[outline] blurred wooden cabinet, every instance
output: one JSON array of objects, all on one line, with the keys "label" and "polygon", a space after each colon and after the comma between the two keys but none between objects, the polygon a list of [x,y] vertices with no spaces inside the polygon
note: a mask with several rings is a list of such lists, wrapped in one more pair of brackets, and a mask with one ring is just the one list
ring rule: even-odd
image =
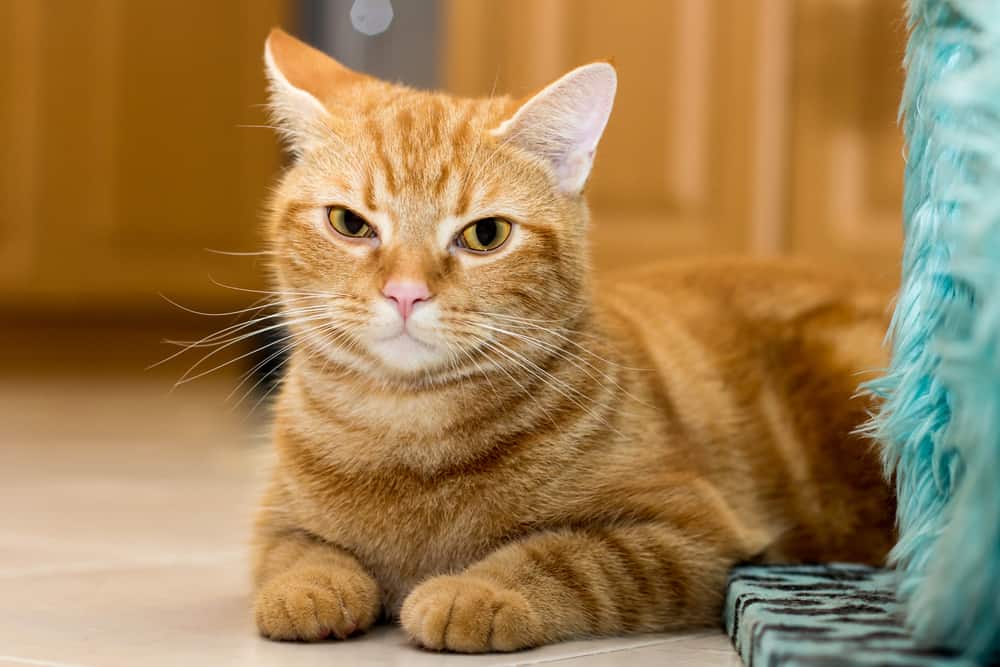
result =
[{"label": "blurred wooden cabinet", "polygon": [[795,47],[792,69],[792,115],[789,173],[789,249],[798,254],[882,266],[896,272],[902,243],[901,204],[903,181],[903,143],[896,119],[903,79],[902,63],[906,37],[902,3],[891,0],[796,0],[794,25]]},{"label": "blurred wooden cabinet", "polygon": [[445,68],[446,85],[459,93],[483,95],[495,89],[522,94],[537,89],[578,64],[611,57],[619,69],[619,96],[589,188],[594,211],[594,254],[599,266],[611,267],[668,256],[740,252],[805,255],[834,262],[859,261],[895,272],[899,256],[902,156],[895,116],[902,82],[903,6],[898,0],[632,0],[610,3],[605,0],[449,0]]},{"label": "blurred wooden cabinet", "polygon": [[134,307],[155,302],[159,291],[195,301],[211,292],[213,301],[227,301],[226,291],[212,285],[208,272],[249,287],[259,284],[253,258],[214,258],[200,249],[251,250],[258,246],[259,208],[279,158],[275,139],[269,130],[240,127],[263,123],[262,43],[269,27],[283,21],[286,3],[273,0],[0,0],[0,139],[5,155],[0,164],[0,304],[21,308],[82,310],[118,305]]},{"label": "blurred wooden cabinet", "polygon": [[[595,215],[593,232],[596,262],[606,268],[678,255],[725,253],[796,254],[834,262],[882,266],[895,273],[900,248],[901,142],[895,119],[902,79],[904,30],[899,0],[441,0],[443,86],[460,94],[529,93],[583,62],[611,57],[620,70],[619,98],[589,188]],[[259,248],[259,211],[280,157],[272,131],[244,126],[264,124],[261,42],[271,24],[288,24],[297,0],[0,0],[0,307],[81,311],[100,306],[130,310],[156,302],[160,291],[194,304],[246,300],[246,295],[216,287],[208,275],[242,286],[260,285],[260,264],[254,257],[218,257],[201,250],[247,251]]]}]

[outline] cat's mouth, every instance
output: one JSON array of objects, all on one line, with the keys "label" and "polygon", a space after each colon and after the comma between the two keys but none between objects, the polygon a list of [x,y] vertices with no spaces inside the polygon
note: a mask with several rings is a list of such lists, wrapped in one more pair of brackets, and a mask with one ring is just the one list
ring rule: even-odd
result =
[{"label": "cat's mouth", "polygon": [[417,345],[427,350],[435,350],[437,347],[422,340],[416,336],[405,327],[398,332],[398,333],[375,340],[377,344],[395,344],[404,345],[410,343]]}]

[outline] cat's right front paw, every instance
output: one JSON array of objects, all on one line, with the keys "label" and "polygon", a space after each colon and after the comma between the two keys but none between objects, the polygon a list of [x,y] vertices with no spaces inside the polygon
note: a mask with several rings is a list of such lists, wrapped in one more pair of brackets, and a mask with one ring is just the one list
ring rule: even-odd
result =
[{"label": "cat's right front paw", "polygon": [[378,616],[380,600],[377,584],[371,577],[363,573],[333,571],[312,567],[289,571],[276,577],[263,586],[256,595],[255,606],[256,623],[262,636],[275,640],[313,641],[335,637],[341,639],[370,628]]}]

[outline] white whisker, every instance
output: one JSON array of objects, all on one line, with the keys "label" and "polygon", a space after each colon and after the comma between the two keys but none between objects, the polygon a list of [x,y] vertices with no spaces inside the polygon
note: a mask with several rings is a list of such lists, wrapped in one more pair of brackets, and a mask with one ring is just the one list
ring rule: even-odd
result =
[{"label": "white whisker", "polygon": [[249,312],[258,311],[269,306],[276,305],[277,301],[258,305],[260,302],[265,300],[264,298],[260,299],[253,305],[249,307],[232,311],[220,312],[206,312],[193,309],[185,306],[173,300],[162,293],[158,293],[160,297],[177,308],[189,313],[197,315],[213,317],[237,315]]},{"label": "white whisker", "polygon": [[[520,333],[482,323],[469,321],[470,324],[508,335],[522,341],[540,348],[556,357],[566,361],[585,374],[591,379],[599,382],[603,379],[611,384],[629,398],[649,408],[649,405],[629,392],[612,376],[607,372],[599,368],[583,357],[551,343]],[[584,367],[589,367],[601,377],[596,376]],[[594,354],[596,358],[606,361]]]},{"label": "white whisker", "polygon": [[[289,314],[278,312],[255,318],[244,322],[231,325],[208,335],[194,342],[168,340],[163,341],[170,344],[183,345],[182,349],[147,367],[146,371],[157,367],[177,357],[194,348],[211,346],[235,340],[233,338],[225,339],[225,337],[239,332],[267,320],[284,317]],[[320,312],[326,307],[322,306],[314,306],[290,311],[295,314],[302,314],[314,312]],[[239,340],[254,335],[256,331],[249,334],[240,334]],[[259,331],[263,332],[276,327],[271,327]]]},{"label": "white whisker", "polygon": [[227,362],[192,376],[192,372],[210,358],[225,349],[239,342],[259,335],[268,331],[297,324],[307,323],[318,319],[318,315],[309,316],[288,321],[284,321],[240,335],[217,347],[203,356],[190,367],[175,384],[176,387],[204,376],[234,362],[247,357],[269,346],[274,343],[268,343],[264,345]]},{"label": "white whisker", "polygon": [[220,282],[210,275],[209,278],[213,284],[219,287],[236,291],[250,293],[280,296],[290,295],[295,296],[309,296],[324,297],[339,296],[344,297],[349,295],[345,293],[337,292],[326,292],[297,290],[287,291],[263,290],[239,287]]},{"label": "white whisker", "polygon": [[[623,365],[599,355],[555,329],[550,328],[539,325],[529,320],[521,320],[522,326],[529,327],[555,336],[585,353],[590,355],[598,360],[613,366],[619,367],[628,370],[642,372],[649,372],[651,369],[636,368]],[[492,318],[504,318],[516,321],[519,319],[495,313],[489,313],[478,311],[469,311],[475,314]]]},{"label": "white whisker", "polygon": [[274,256],[279,254],[273,251],[251,251],[247,252],[227,251],[220,250],[209,248],[203,248],[203,251],[215,254],[229,256]]},{"label": "white whisker", "polygon": [[[231,391],[226,400],[230,400],[235,393],[240,389],[255,372],[277,357],[290,351],[295,346],[294,339],[295,334],[291,334],[276,343],[291,339],[293,340],[287,344],[282,346],[276,351],[257,364],[246,373],[240,383]],[[262,373],[257,380],[241,397],[232,408],[236,410],[268,377]],[[336,329],[337,323],[333,322],[328,322],[312,329],[308,333],[326,333]],[[279,383],[275,382],[264,395],[250,409],[251,414],[260,403],[262,398],[266,398]]]}]

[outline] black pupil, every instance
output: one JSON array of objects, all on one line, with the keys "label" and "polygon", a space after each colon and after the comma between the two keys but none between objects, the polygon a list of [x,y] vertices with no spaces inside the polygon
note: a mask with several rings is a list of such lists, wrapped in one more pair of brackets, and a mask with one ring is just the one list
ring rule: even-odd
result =
[{"label": "black pupil", "polygon": [[343,225],[350,234],[357,234],[363,229],[366,224],[362,218],[356,214],[348,210],[345,210],[343,216]]},{"label": "black pupil", "polygon": [[498,225],[494,219],[484,219],[477,221],[475,228],[475,234],[478,241],[482,246],[487,247],[493,243],[497,237],[498,233]]}]

